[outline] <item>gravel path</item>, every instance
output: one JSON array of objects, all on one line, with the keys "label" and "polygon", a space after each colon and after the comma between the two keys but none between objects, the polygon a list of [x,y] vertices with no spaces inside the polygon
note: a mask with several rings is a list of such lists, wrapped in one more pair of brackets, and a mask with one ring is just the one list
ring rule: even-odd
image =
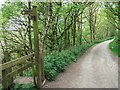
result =
[{"label": "gravel path", "polygon": [[95,45],[88,50],[87,51],[83,56],[79,57],[77,63],[74,63],[68,66],[65,72],[60,74],[56,79],[56,80],[51,82],[47,82],[44,87],[45,88],[118,88],[118,58],[112,54],[113,53],[109,50],[108,45],[109,44],[111,40],[110,41],[106,41],[99,44]]}]

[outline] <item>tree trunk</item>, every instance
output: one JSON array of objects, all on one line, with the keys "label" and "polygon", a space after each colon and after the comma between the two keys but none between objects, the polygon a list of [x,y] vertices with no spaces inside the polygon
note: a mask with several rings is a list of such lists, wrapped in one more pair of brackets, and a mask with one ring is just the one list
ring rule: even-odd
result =
[{"label": "tree trunk", "polygon": [[73,30],[73,47],[75,45],[76,41],[76,15],[74,15],[74,19]]},{"label": "tree trunk", "polygon": [[81,17],[80,20],[81,18],[80,22],[81,20],[80,31],[80,43],[82,46],[82,23],[83,25],[82,20],[82,15],[81,13]]}]

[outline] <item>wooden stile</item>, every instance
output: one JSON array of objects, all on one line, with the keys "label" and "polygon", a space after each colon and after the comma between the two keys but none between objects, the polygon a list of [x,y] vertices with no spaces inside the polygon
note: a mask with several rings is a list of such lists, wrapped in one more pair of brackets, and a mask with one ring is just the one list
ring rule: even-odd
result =
[{"label": "wooden stile", "polygon": [[[42,86],[42,82],[44,79],[44,67],[43,63],[44,65],[43,56],[44,58],[43,54],[43,50],[40,50],[39,45],[39,37],[38,22],[37,7],[35,6],[33,6],[32,13],[33,24],[34,34],[34,50],[30,49],[31,50],[8,50],[5,52],[9,54],[13,53],[17,53],[18,57],[17,59],[13,60],[9,60],[9,58],[10,57],[6,57],[5,60],[6,61],[8,60],[8,62],[5,62],[4,63],[0,65],[0,68],[2,68],[2,88],[4,89],[8,89],[8,85],[9,85],[11,81],[9,80],[11,79],[16,75],[19,73],[20,73],[22,74],[20,75],[24,75],[20,72],[22,72],[27,69],[31,67],[32,71],[33,80],[35,85],[37,88],[41,88]],[[22,52],[30,52],[28,53],[32,52],[32,53],[28,55],[22,56],[21,55]],[[16,68],[16,64],[18,66],[17,69],[13,70],[11,69]],[[36,73],[34,69],[35,68],[34,66],[36,65]],[[21,64],[25,64],[25,66],[23,65]]]}]

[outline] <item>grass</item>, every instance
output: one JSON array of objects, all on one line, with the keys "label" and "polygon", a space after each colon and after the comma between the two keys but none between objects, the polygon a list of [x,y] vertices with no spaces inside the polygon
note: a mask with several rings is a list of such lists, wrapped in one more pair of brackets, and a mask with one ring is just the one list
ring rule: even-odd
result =
[{"label": "grass", "polygon": [[110,41],[109,47],[112,52],[117,56],[120,57],[120,52],[119,54],[120,48],[118,44],[114,39],[111,43]]}]

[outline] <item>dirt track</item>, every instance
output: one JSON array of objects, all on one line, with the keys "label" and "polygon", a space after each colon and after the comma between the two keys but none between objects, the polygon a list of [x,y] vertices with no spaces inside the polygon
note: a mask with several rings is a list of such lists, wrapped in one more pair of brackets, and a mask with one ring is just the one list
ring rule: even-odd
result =
[{"label": "dirt track", "polygon": [[110,41],[108,41],[95,45],[88,50],[83,56],[79,57],[77,63],[72,63],[74,64],[69,65],[65,72],[61,74],[57,77],[55,81],[51,82],[47,82],[45,86],[43,87],[52,88],[118,88],[118,58],[112,54],[113,53],[109,50],[108,45]]}]

